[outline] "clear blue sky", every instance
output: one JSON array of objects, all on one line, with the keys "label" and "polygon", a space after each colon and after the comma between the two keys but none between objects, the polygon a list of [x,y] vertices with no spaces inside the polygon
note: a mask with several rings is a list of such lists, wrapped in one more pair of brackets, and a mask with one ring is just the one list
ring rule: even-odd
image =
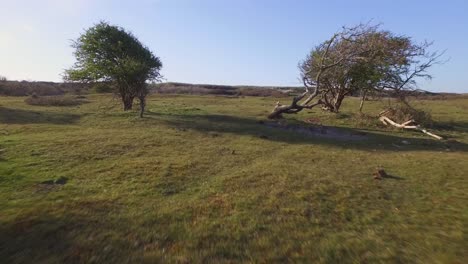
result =
[{"label": "clear blue sky", "polygon": [[76,39],[83,30],[102,20],[119,25],[131,31],[158,56],[163,60],[163,74],[168,81],[223,84],[276,85],[299,85],[297,64],[313,46],[323,41],[343,25],[351,25],[371,20],[383,23],[383,28],[413,37],[416,41],[435,40],[434,49],[447,50],[446,56],[450,61],[431,70],[435,78],[429,82],[421,82],[420,88],[435,91],[468,92],[468,1],[464,0],[405,0],[320,1],[292,0],[141,0],[127,1],[91,0],[0,0],[1,13],[0,20],[0,74],[12,79],[60,81],[62,71],[74,62],[69,39]]}]

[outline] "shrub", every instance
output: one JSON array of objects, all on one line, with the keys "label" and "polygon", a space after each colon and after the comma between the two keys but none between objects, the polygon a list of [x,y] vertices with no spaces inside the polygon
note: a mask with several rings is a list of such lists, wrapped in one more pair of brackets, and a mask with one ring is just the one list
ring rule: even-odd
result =
[{"label": "shrub", "polygon": [[26,99],[25,98],[25,103],[30,104],[28,105],[49,106],[74,106],[79,105],[87,101],[75,97],[67,96],[43,96],[41,97],[34,94]]},{"label": "shrub", "polygon": [[13,96],[27,96],[35,93],[40,96],[51,96],[67,94],[79,94],[85,92],[90,88],[89,84],[71,83],[64,83],[42,82],[15,81],[14,81],[0,81],[0,95]]},{"label": "shrub", "polygon": [[353,115],[352,119],[354,123],[357,127],[364,128],[378,127],[381,123],[379,121],[375,116],[366,114],[364,113],[361,113]]},{"label": "shrub", "polygon": [[412,119],[418,124],[424,126],[429,127],[433,125],[431,114],[425,111],[416,109],[405,105],[398,105],[389,109],[390,111],[384,115],[398,123],[402,123]]}]

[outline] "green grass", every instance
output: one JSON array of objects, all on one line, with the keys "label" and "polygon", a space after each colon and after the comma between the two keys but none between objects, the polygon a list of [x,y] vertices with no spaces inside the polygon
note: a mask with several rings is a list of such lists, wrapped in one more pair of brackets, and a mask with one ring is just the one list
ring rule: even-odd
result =
[{"label": "green grass", "polygon": [[[147,263],[162,262],[188,263],[207,262],[290,262],[355,263],[359,262],[420,263],[463,263],[468,257],[468,182],[468,100],[420,101],[415,105],[431,112],[436,122],[435,131],[452,140],[439,142],[417,132],[385,129],[372,119],[365,119],[353,114],[360,102],[353,99],[347,100],[340,115],[330,114],[317,109],[286,117],[286,123],[308,125],[302,121],[313,116],[320,124],[339,127],[345,133],[366,133],[366,140],[350,141],[311,136],[268,126],[262,123],[277,99],[252,97],[236,98],[205,96],[157,96],[149,98],[147,116],[140,120],[136,112],[121,112],[119,101],[108,95],[90,95],[87,104],[71,107],[47,107],[26,105],[21,97],[0,97],[0,261],[7,263]],[[363,108],[369,116],[382,110],[383,102],[369,102]],[[372,173],[380,166],[392,177],[374,181]],[[62,177],[69,179],[65,185],[45,185],[40,182]]]}]

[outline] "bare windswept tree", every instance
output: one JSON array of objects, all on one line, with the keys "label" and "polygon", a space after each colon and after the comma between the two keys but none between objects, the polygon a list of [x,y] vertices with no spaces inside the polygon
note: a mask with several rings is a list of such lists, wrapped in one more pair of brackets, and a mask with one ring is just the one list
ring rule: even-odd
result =
[{"label": "bare windswept tree", "polygon": [[345,27],[326,41],[315,47],[299,66],[305,91],[293,98],[291,104],[285,105],[278,103],[268,117],[272,119],[279,118],[284,114],[298,113],[304,109],[309,109],[318,106],[327,111],[338,112],[345,97],[360,92],[364,97],[370,92],[391,93],[404,100],[405,93],[416,88],[416,78],[432,78],[426,71],[437,62],[442,53],[427,51],[432,43],[426,42],[419,44],[412,41],[409,37],[397,35],[389,31],[380,30],[380,25],[360,24],[354,27]]}]

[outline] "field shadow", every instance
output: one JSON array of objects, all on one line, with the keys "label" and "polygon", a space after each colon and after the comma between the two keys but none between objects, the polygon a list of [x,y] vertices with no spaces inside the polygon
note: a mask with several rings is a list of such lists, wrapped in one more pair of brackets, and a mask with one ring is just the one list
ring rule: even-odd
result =
[{"label": "field shadow", "polygon": [[404,178],[397,176],[388,174],[383,178],[385,179],[400,180],[404,180]]},{"label": "field shadow", "polygon": [[[295,144],[320,144],[346,148],[352,148],[371,151],[380,150],[405,151],[425,150],[448,151],[458,151],[467,152],[468,148],[467,144],[460,142],[453,142],[439,141],[429,138],[389,135],[384,132],[375,130],[334,127],[329,126],[325,127],[327,131],[323,136],[316,132],[309,133],[302,130],[318,130],[323,129],[323,126],[318,127],[301,121],[295,121],[293,126],[288,125],[284,126],[270,121],[263,121],[247,118],[225,115],[168,115],[149,112],[146,117],[158,119],[169,125],[181,130],[191,129],[209,133],[212,132],[255,136],[265,140],[277,141]],[[407,132],[416,135],[418,132]]]},{"label": "field shadow", "polygon": [[433,126],[435,129],[445,131],[457,132],[468,133],[468,122],[458,121],[438,121],[440,122],[435,122]]},{"label": "field shadow", "polygon": [[0,106],[0,123],[7,124],[38,124],[42,123],[57,124],[71,124],[76,122],[80,119],[80,115],[64,113],[45,112],[39,111],[24,110],[18,109],[13,109]]},{"label": "field shadow", "polygon": [[116,250],[104,250],[107,245],[117,244],[125,248],[131,248],[132,244],[125,236],[109,238],[106,234],[117,232],[125,234],[125,230],[121,230],[120,226],[100,219],[106,219],[106,213],[112,208],[95,202],[87,202],[76,206],[83,206],[82,209],[71,208],[67,211],[59,212],[52,212],[50,208],[40,211],[36,211],[25,214],[21,214],[11,221],[2,222],[0,229],[0,259],[6,263],[89,263],[92,258],[98,255],[101,259],[94,260],[98,263],[104,260],[114,258],[115,261],[120,253]]},{"label": "field shadow", "polygon": [[404,180],[406,178],[403,178],[399,176],[392,175],[388,175],[384,178],[389,179],[400,181]]}]

